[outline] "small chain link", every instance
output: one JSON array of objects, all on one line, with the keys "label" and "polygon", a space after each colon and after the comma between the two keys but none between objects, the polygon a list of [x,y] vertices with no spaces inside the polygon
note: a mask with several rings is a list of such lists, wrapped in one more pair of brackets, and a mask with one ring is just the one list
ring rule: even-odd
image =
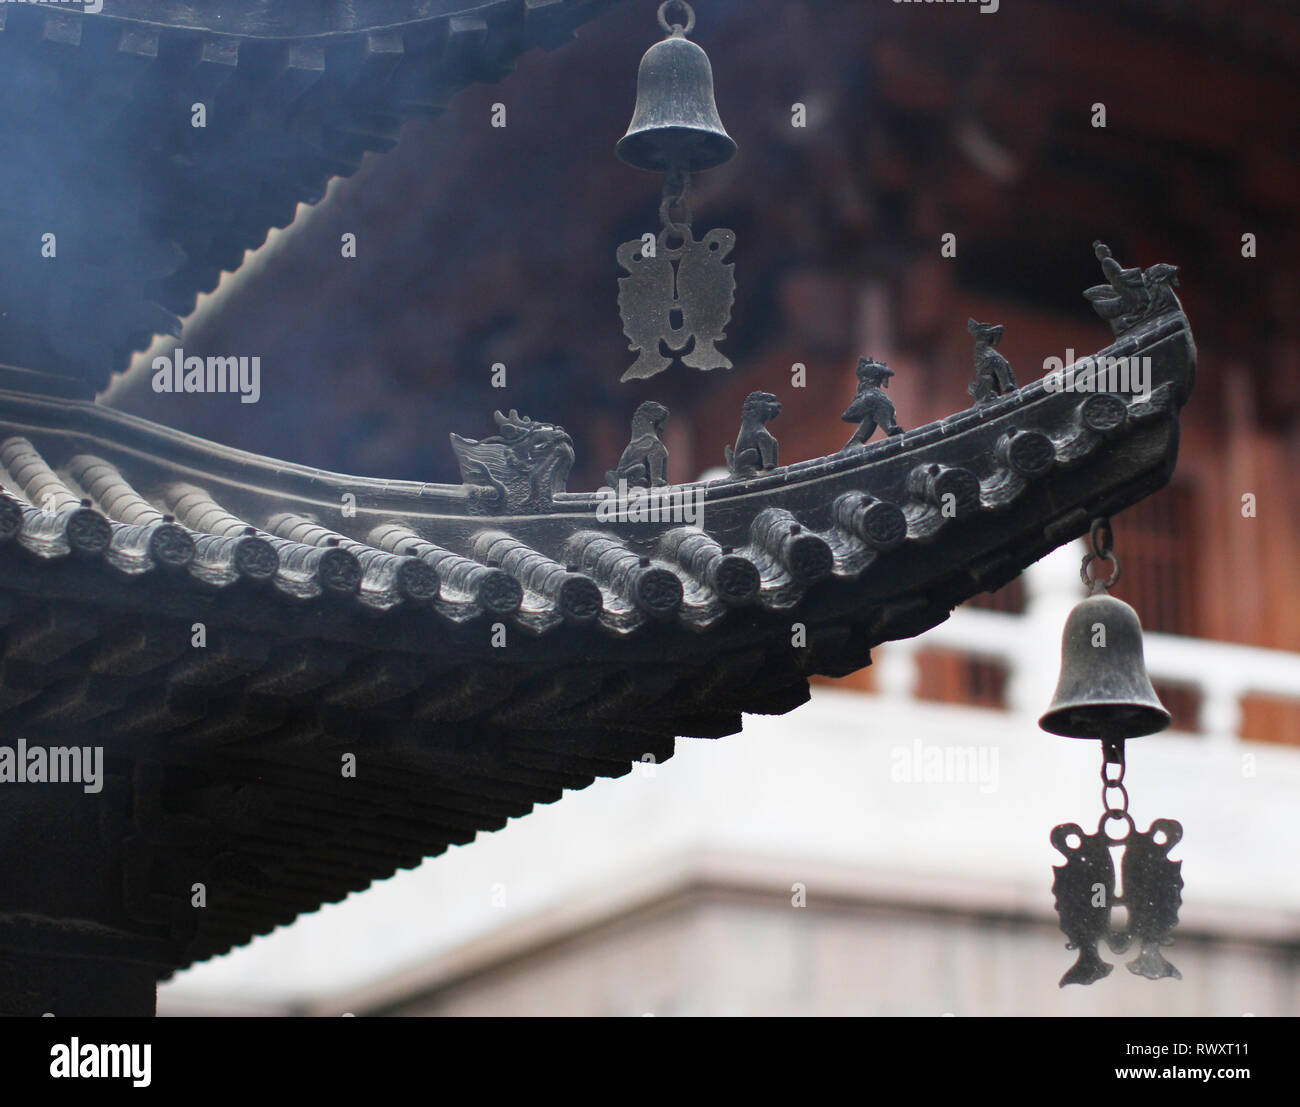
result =
[{"label": "small chain link", "polygon": [[[665,178],[659,215],[665,228],[675,232],[683,238],[689,237],[692,216],[688,201],[690,189],[690,174],[680,167],[675,167],[669,171]],[[675,207],[681,218],[675,221],[671,215]]]},{"label": "small chain link", "polygon": [[1113,549],[1113,531],[1108,517],[1100,517],[1092,521],[1089,535],[1092,551],[1098,558],[1104,560],[1109,558]]},{"label": "small chain link", "polygon": [[[1106,742],[1104,746],[1104,757],[1100,775],[1103,782],[1102,801],[1106,816],[1116,816],[1127,815],[1129,799],[1124,782],[1126,767],[1124,744],[1122,740]],[[1122,805],[1117,807],[1112,804],[1108,796],[1112,790],[1118,790],[1122,798]],[[1110,770],[1114,766],[1118,770],[1113,776]]]},{"label": "small chain link", "polygon": [[[1118,582],[1121,572],[1120,560],[1113,550],[1113,531],[1108,517],[1100,517],[1093,520],[1090,528],[1089,539],[1090,549],[1083,559],[1080,570],[1080,576],[1083,583],[1093,593],[1112,588]],[[1094,561],[1108,561],[1112,563],[1113,569],[1109,576],[1103,580],[1100,576],[1094,578],[1089,575],[1089,569]]]}]

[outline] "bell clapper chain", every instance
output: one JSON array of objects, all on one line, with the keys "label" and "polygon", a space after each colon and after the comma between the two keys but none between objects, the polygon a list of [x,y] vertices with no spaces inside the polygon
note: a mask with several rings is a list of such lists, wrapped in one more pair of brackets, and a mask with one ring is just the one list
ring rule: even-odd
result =
[{"label": "bell clapper chain", "polygon": [[[1063,634],[1061,677],[1051,705],[1039,722],[1044,731],[1069,737],[1098,739],[1102,744],[1102,815],[1095,833],[1087,836],[1076,822],[1059,825],[1051,831],[1050,842],[1065,858],[1065,864],[1054,867],[1053,891],[1061,927],[1078,956],[1059,984],[1090,984],[1110,974],[1114,966],[1101,958],[1099,948],[1103,941],[1118,955],[1137,949],[1128,971],[1152,979],[1182,976],[1163,956],[1161,948],[1171,944],[1181,902],[1181,863],[1167,856],[1184,835],[1181,825],[1172,819],[1156,819],[1146,832],[1139,832],[1128,810],[1129,798],[1125,783],[1125,741],[1166,729],[1171,719],[1152,688],[1143,657],[1140,620],[1133,608],[1108,594],[1121,574],[1109,520],[1101,517],[1091,524],[1089,551],[1082,560],[1081,577],[1091,594],[1072,609]],[[1112,909],[1124,907],[1128,919],[1120,930],[1112,926]],[[1108,577],[1088,574],[1097,561],[1113,565]],[[1112,849],[1122,850],[1118,895]]]},{"label": "bell clapper chain", "polygon": [[[725,338],[735,292],[734,265],[725,261],[736,241],[733,231],[716,228],[697,240],[693,235],[688,199],[691,175],[725,163],[737,150],[722,124],[715,103],[711,63],[703,49],[686,37],[695,27],[695,12],[686,0],[667,0],[658,8],[658,22],[668,37],[650,47],[640,62],[636,106],[628,130],[616,147],[617,157],[636,168],[665,174],[660,210],[662,231],[620,245],[615,256],[628,275],[620,278],[619,306],[629,346],[639,357],[620,379],[624,381],[653,377],[679,360],[685,366],[702,370],[732,367],[732,363],[715,345]],[[680,12],[684,22],[669,22],[669,11]]]}]

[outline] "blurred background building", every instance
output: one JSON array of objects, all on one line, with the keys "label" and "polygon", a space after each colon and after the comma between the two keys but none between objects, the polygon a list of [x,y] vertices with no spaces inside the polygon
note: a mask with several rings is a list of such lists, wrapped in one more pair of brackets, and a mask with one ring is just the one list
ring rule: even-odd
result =
[{"label": "blurred background building", "polygon": [[[1063,550],[917,640],[881,648],[869,670],[815,687],[812,702],[785,717],[747,718],[745,733],[716,743],[682,739],[670,763],[644,764],[186,974],[161,989],[159,1013],[718,1014],[1300,1014],[1300,881],[1291,808],[1300,789],[1300,277],[1300,14],[1281,0],[1121,0],[979,7],[819,0],[699,0],[696,38],[712,55],[722,116],[741,153],[694,183],[696,228],[733,227],[738,295],[725,349],[737,370],[617,383],[630,360],[616,307],[615,245],[657,227],[658,179],[623,166],[611,152],[631,113],[638,57],[658,35],[651,2],[620,4],[556,53],[529,55],[504,82],[463,93],[440,120],[406,126],[399,143],[274,237],[186,323],[186,354],[260,354],[264,388],[258,405],[150,393],[146,357],[108,393],[110,404],[240,448],[358,475],[455,482],[448,432],[479,436],[498,406],[564,424],[583,445],[569,488],[596,488],[624,445],[631,411],[648,397],[670,406],[671,478],[687,481],[720,464],[748,391],[770,389],[786,406],[774,427],[786,461],[838,450],[860,353],[888,361],[900,423],[911,428],[968,406],[969,317],[1007,325],[1001,347],[1023,384],[1042,375],[1044,359],[1102,348],[1108,333],[1079,294],[1098,278],[1090,243],[1102,238],[1126,265],[1176,262],[1201,354],[1172,485],[1114,520],[1125,573],[1116,592],[1142,613],[1152,676],[1175,720],[1173,731],[1132,745],[1128,780],[1138,823],[1166,815],[1183,821],[1184,910],[1171,957],[1185,979],[1151,984],[1121,970],[1093,988],[1055,988],[1070,959],[1052,911],[1050,827],[1064,821],[1090,825],[1099,812],[1097,748],[1041,734],[1034,723],[1052,693],[1063,616],[1078,594],[1078,549]],[[357,258],[341,257],[343,234],[357,235]],[[490,387],[496,364],[507,367],[508,389]]]}]

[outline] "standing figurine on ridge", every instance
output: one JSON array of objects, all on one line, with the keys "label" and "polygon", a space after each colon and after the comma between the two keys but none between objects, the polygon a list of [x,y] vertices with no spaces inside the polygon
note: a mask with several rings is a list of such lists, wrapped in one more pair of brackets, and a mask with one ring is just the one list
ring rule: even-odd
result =
[{"label": "standing figurine on ridge", "polygon": [[974,398],[976,405],[984,404],[1016,389],[1017,384],[1009,362],[994,348],[1004,333],[1004,326],[977,322],[971,317],[968,321],[968,331],[975,339],[974,362],[976,376],[968,387],[969,394]]},{"label": "standing figurine on ridge", "polygon": [[842,417],[845,422],[858,422],[859,426],[840,452],[844,453],[865,444],[879,426],[890,436],[903,434],[903,428],[897,424],[894,403],[882,392],[894,373],[885,363],[861,356],[857,370],[859,383],[857,393]]},{"label": "standing figurine on ridge", "polygon": [[750,394],[744,402],[741,428],[734,447],[725,445],[724,452],[729,472],[736,478],[752,477],[763,471],[778,468],[778,444],[776,438],[766,428],[766,424],[781,413],[781,404],[774,394],[757,390]]},{"label": "standing figurine on ridge", "polygon": [[617,488],[620,479],[625,480],[628,487],[659,487],[667,484],[668,449],[660,437],[670,413],[665,406],[654,401],[645,401],[637,408],[632,421],[630,442],[623,452],[616,468],[606,473],[606,480],[609,487]]}]

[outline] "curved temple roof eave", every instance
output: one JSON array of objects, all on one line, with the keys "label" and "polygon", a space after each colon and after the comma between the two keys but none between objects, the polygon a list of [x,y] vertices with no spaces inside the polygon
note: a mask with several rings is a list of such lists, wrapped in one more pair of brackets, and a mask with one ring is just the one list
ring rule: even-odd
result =
[{"label": "curved temple roof eave", "polygon": [[[113,943],[147,941],[159,974],[227,951],[280,924],[605,776],[622,776],[634,760],[671,758],[678,736],[719,737],[741,729],[741,713],[786,713],[807,700],[810,675],[843,676],[868,664],[875,644],[924,632],[974,593],[1002,585],[1029,563],[1166,483],[1176,462],[1179,412],[1194,374],[1195,350],[1182,310],[1167,312],[1132,332],[1156,368],[1150,400],[1029,392],[921,429],[913,446],[817,460],[747,482],[712,500],[702,527],[633,523],[598,526],[564,500],[535,515],[403,514],[393,504],[419,504],[418,487],[375,481],[376,503],[359,496],[357,517],[325,516],[320,491],[351,479],[230,450],[83,402],[0,392],[0,558],[0,724],[10,733],[41,733],[48,741],[102,742],[111,755],[105,811],[134,813],[108,871],[129,871],[113,916]],[[198,847],[220,893],[199,916],[165,881],[179,867],[191,872]],[[358,750],[366,767],[356,780],[339,781],[338,751]],[[191,648],[196,615],[211,629],[204,650]],[[489,632],[510,627],[510,650],[494,650]],[[794,619],[807,626],[807,645],[791,647]],[[951,492],[959,510],[948,515],[937,502]]]},{"label": "curved temple roof eave", "polygon": [[[99,445],[147,458],[170,455],[175,467],[247,487],[253,479],[269,491],[329,508],[341,493],[364,495],[377,511],[410,512],[433,520],[442,515],[463,518],[472,498],[468,486],[362,477],[302,465],[228,447],[112,409],[55,397],[0,392],[0,410],[30,407],[33,420],[45,421],[38,412],[45,408],[54,422],[79,435],[90,450]],[[928,446],[952,440],[963,432],[1022,412],[1031,420],[1040,405],[1055,403],[1064,393],[1049,391],[1040,378],[997,400],[844,453],[794,462],[742,482],[733,478],[670,485],[657,491],[662,495],[685,495],[703,492],[706,503],[785,488],[802,481],[848,472]],[[1158,318],[1094,354],[1077,360],[1063,371],[1087,379],[1086,368],[1101,358],[1132,357],[1187,329],[1186,317],[1179,310]],[[537,513],[551,517],[594,511],[603,498],[598,490],[559,493],[554,496],[551,511]],[[1173,373],[1153,378],[1151,388],[1167,382],[1175,387],[1180,407],[1194,378],[1195,356],[1176,363]],[[504,521],[527,516],[489,516]]]},{"label": "curved temple roof eave", "polygon": [[[961,536],[983,517],[994,518],[1037,487],[1069,480],[1087,490],[1088,479],[1069,476],[1108,441],[1142,431],[1153,420],[1174,419],[1194,373],[1195,353],[1185,318],[1178,309],[1151,321],[1078,367],[1106,356],[1154,355],[1150,399],[1111,400],[1110,426],[1091,425],[1090,395],[1050,391],[1041,380],[990,403],[847,453],[796,463],[749,479],[678,485],[657,490],[669,508],[697,495],[696,515],[608,518],[600,493],[559,493],[546,511],[493,515],[472,488],[351,477],[238,451],[86,402],[0,392],[0,458],[20,459],[26,485],[1,472],[0,478],[36,509],[52,488],[64,510],[85,510],[85,487],[66,472],[89,464],[111,472],[112,564],[125,573],[146,572],[154,563],[131,543],[162,540],[157,535],[120,531],[171,512],[205,546],[261,535],[294,563],[273,577],[281,591],[304,600],[354,586],[361,606],[386,611],[431,588],[403,563],[417,557],[445,578],[437,611],[455,623],[481,611],[472,598],[480,587],[502,588],[511,576],[516,597],[502,610],[537,635],[563,624],[559,607],[575,601],[578,576],[601,589],[600,626],[623,636],[655,621],[655,601],[670,604],[661,615],[699,630],[714,625],[728,610],[714,578],[723,557],[748,561],[764,582],[754,600],[761,609],[789,611],[823,574],[851,582],[900,542],[945,545],[960,562]],[[49,557],[69,547],[44,520],[27,520],[23,543]],[[1043,462],[1031,471],[1008,452],[1011,439],[1034,435]],[[664,544],[680,528],[697,532],[713,545],[682,554]],[[226,568],[205,569],[202,557],[192,571],[200,580],[223,585],[234,581]],[[963,501],[960,519],[942,508],[942,489],[955,490]],[[828,569],[811,579],[805,562],[817,544]],[[491,530],[515,545],[482,546],[479,537]],[[1176,435],[1164,449],[1163,468],[1172,469]],[[651,600],[673,577],[678,595]],[[329,564],[344,577],[322,582],[319,573]]]}]

